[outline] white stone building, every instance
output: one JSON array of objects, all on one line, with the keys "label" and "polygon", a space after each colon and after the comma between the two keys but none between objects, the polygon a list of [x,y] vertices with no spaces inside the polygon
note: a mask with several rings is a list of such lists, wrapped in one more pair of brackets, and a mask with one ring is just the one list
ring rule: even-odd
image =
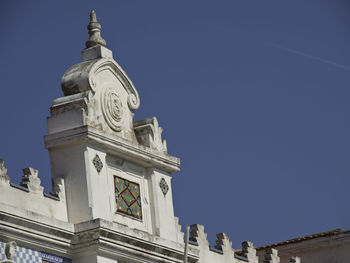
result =
[{"label": "white stone building", "polygon": [[[215,248],[210,248],[203,226],[192,224],[188,243],[184,239],[184,234],[174,214],[171,183],[172,173],[180,170],[180,162],[178,158],[168,155],[166,143],[162,138],[162,130],[155,117],[133,122],[134,111],[140,106],[140,99],[136,88],[123,70],[113,58],[112,51],[106,48],[106,43],[100,35],[100,26],[96,19],[96,15],[92,11],[88,28],[90,36],[82,53],[82,62],[74,65],[67,70],[62,79],[62,89],[64,96],[53,101],[47,121],[48,133],[45,137],[45,145],[50,155],[52,186],[53,192],[46,195],[38,177],[38,171],[32,168],[23,169],[23,176],[20,185],[11,183],[3,160],[0,158],[0,262],[17,262],[21,263],[38,262],[108,263],[145,262],[193,262],[209,263],[222,262],[233,263],[248,262],[255,263],[259,262],[256,250],[251,242],[242,242],[242,249],[234,250],[226,234],[218,234]],[[271,246],[259,250],[260,262],[273,263],[280,262],[277,251]],[[297,250],[292,250],[283,254],[283,262],[299,262]],[[348,233],[341,243],[346,249],[342,252],[346,259],[349,255],[350,242]],[[333,262],[347,262],[341,259]],[[332,262],[323,261],[318,258],[318,262]]]}]

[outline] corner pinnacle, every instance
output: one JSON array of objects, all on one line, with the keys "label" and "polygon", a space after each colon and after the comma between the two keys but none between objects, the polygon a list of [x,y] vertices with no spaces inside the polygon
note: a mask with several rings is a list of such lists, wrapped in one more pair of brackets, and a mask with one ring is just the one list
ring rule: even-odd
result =
[{"label": "corner pinnacle", "polygon": [[106,42],[101,36],[101,25],[97,22],[96,13],[93,9],[90,14],[90,22],[87,28],[88,28],[89,34],[90,36],[88,41],[86,41],[86,48],[92,47],[97,45],[106,46]]}]

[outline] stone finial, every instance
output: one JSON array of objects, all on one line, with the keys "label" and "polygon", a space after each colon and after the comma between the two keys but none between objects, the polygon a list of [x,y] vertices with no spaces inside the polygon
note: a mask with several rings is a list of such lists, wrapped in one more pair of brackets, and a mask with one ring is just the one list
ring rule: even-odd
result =
[{"label": "stone finial", "polygon": [[295,256],[290,258],[290,263],[301,263],[301,261],[300,257]]},{"label": "stone finial", "polygon": [[7,169],[4,165],[4,163],[3,159],[0,158],[0,182],[9,182],[9,178],[7,174]]},{"label": "stone finial", "polygon": [[249,262],[258,262],[258,258],[256,254],[256,249],[254,247],[252,242],[248,241],[244,241],[243,243],[242,241],[242,256],[247,258]]},{"label": "stone finial", "polygon": [[93,47],[97,45],[106,46],[106,42],[101,36],[101,26],[98,22],[96,17],[96,13],[93,9],[90,14],[90,22],[87,28],[88,28],[89,34],[90,35],[89,39],[86,43],[86,48],[88,48]]},{"label": "stone finial", "polygon": [[7,260],[13,260],[14,257],[16,253],[17,245],[15,241],[11,241],[7,243],[6,242],[5,249],[5,253]]},{"label": "stone finial", "polygon": [[275,249],[271,248],[267,248],[266,251],[264,263],[279,263],[280,261],[280,259],[278,255],[278,251]]},{"label": "stone finial", "polygon": [[33,192],[37,192],[41,193],[43,192],[43,188],[41,185],[41,181],[38,177],[38,170],[37,170],[30,167],[28,168],[24,168],[23,171],[22,181],[21,181],[20,185],[29,189],[29,191]]}]

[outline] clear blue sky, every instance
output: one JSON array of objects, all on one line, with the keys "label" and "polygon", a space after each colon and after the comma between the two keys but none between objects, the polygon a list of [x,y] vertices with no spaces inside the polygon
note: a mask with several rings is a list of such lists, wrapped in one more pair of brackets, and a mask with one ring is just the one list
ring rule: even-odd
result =
[{"label": "clear blue sky", "polygon": [[108,47],[114,51],[114,57],[132,79],[141,97],[141,107],[136,112],[135,119],[157,116],[168,143],[169,153],[181,158],[182,170],[173,176],[173,187],[175,212],[183,226],[195,223],[204,224],[209,240],[213,243],[216,233],[226,232],[237,249],[245,239],[261,245],[340,227],[350,230],[350,104],[350,3],[345,0],[237,1],[7,1],[1,0],[1,13],[0,70],[0,110],[1,114],[0,155],[5,161],[11,180],[18,183],[22,174],[21,169],[30,166],[38,169],[44,186],[50,191],[50,174],[48,154],[44,147],[43,137],[46,133],[46,118],[53,99],[61,96],[60,79],[69,66],[80,61],[80,53],[88,37],[86,28],[90,10],[95,9]]}]

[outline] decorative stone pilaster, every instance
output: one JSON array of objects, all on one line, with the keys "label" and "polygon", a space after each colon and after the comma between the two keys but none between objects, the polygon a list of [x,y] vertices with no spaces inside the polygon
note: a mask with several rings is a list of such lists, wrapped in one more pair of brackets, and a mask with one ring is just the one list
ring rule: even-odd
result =
[{"label": "decorative stone pilaster", "polygon": [[278,255],[278,251],[275,249],[271,248],[267,248],[266,251],[264,263],[279,263],[280,261],[280,259]]},{"label": "decorative stone pilaster", "polygon": [[38,170],[37,170],[33,168],[29,167],[23,169],[23,173],[22,180],[20,184],[22,186],[28,188],[30,192],[39,193],[43,193],[43,188],[41,185],[41,181],[38,177]]},{"label": "decorative stone pilaster", "polygon": [[249,262],[252,262],[256,263],[258,262],[258,258],[256,254],[256,249],[254,247],[252,242],[248,241],[244,241],[243,243],[242,241],[242,256],[247,258]]},{"label": "decorative stone pilaster", "polygon": [[290,263],[301,263],[301,261],[300,257],[295,256],[290,258]]},{"label": "decorative stone pilaster", "polygon": [[7,169],[4,165],[4,163],[3,159],[0,158],[0,183],[10,184],[9,183],[10,180],[8,175],[7,174]]}]

